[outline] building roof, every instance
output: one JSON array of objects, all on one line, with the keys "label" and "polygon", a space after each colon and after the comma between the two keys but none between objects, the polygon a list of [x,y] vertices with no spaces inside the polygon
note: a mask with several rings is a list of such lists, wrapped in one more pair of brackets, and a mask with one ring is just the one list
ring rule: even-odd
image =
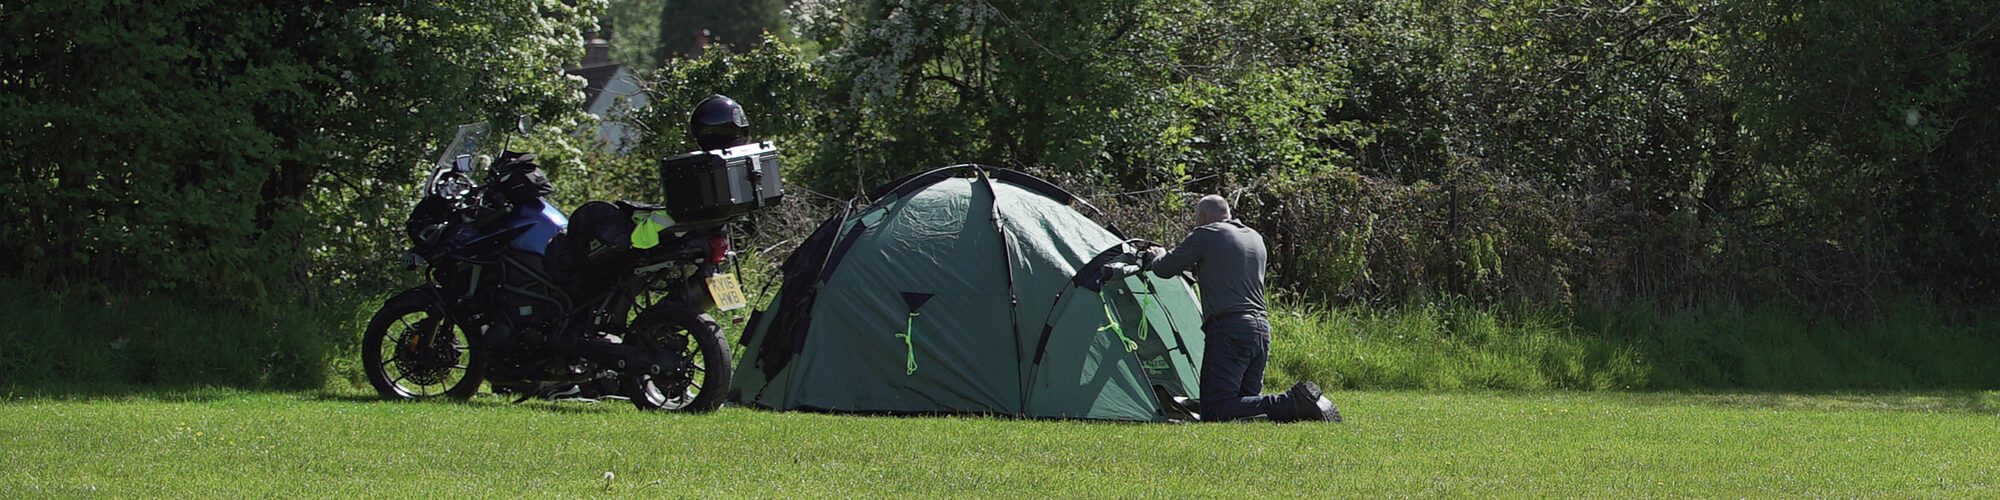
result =
[{"label": "building roof", "polygon": [[602,95],[606,87],[623,67],[623,65],[615,64],[600,65],[566,70],[566,74],[581,76],[586,80],[584,109],[591,109],[596,102]]}]

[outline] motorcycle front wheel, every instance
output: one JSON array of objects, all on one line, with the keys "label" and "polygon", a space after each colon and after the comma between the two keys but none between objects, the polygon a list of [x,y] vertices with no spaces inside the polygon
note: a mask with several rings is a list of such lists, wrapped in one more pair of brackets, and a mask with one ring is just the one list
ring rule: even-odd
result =
[{"label": "motorcycle front wheel", "polygon": [[626,394],[637,409],[694,412],[712,411],[721,405],[731,382],[731,357],[719,325],[708,315],[674,304],[661,304],[646,311],[634,321],[626,342],[668,352],[681,361],[671,372],[654,375],[623,376]]},{"label": "motorcycle front wheel", "polygon": [[477,392],[483,379],[484,363],[472,349],[473,342],[467,331],[448,317],[430,288],[421,287],[406,291],[386,301],[369,322],[363,338],[363,369],[378,394],[387,399],[424,399],[442,396],[454,399],[467,399]]}]

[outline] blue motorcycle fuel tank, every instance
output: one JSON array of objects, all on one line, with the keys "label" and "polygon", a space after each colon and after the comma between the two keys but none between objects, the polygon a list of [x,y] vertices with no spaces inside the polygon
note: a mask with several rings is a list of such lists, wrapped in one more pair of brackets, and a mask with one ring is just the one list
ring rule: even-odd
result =
[{"label": "blue motorcycle fuel tank", "polygon": [[528,230],[510,242],[510,248],[538,255],[546,255],[547,247],[554,237],[563,231],[568,223],[567,217],[558,209],[544,200],[540,199],[516,204],[509,218],[500,225],[503,230],[524,226],[529,226]]},{"label": "blue motorcycle fuel tank", "polygon": [[469,225],[461,226],[446,239],[455,253],[476,252],[478,248],[492,248],[499,243],[495,238],[512,237],[507,243],[508,249],[544,256],[551,241],[567,227],[568,219],[562,212],[542,199],[515,204],[504,218],[488,226],[489,230],[482,231]]}]

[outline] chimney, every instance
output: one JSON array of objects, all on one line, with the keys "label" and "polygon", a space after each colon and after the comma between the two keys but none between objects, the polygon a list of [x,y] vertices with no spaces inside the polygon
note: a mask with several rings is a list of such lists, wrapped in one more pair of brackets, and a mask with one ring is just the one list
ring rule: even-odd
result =
[{"label": "chimney", "polygon": [[608,26],[603,33],[593,32],[585,36],[587,40],[585,44],[585,55],[580,66],[586,68],[613,64],[610,55],[610,43],[606,38],[610,37]]}]

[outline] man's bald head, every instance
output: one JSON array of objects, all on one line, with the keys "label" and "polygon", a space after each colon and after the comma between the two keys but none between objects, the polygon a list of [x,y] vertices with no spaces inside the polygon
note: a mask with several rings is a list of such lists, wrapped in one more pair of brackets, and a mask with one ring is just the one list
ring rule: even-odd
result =
[{"label": "man's bald head", "polygon": [[1227,220],[1231,217],[1230,207],[1226,199],[1218,195],[1206,195],[1196,203],[1196,213],[1199,226]]}]

